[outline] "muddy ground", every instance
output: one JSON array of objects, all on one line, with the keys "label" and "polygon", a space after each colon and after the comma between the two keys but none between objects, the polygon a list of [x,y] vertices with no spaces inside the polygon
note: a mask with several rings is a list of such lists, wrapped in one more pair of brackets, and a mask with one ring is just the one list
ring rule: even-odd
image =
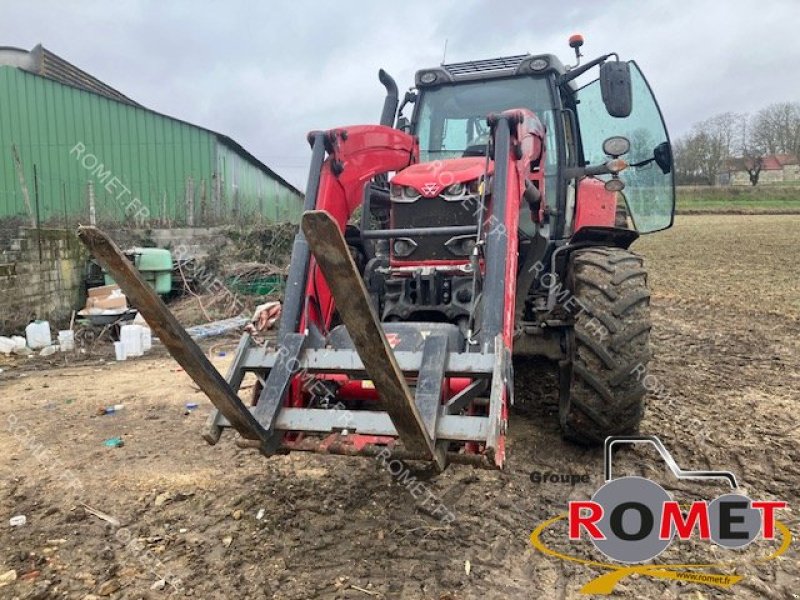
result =
[{"label": "muddy ground", "polygon": [[[547,556],[533,549],[528,538],[536,526],[563,511],[569,499],[586,499],[602,482],[602,453],[561,442],[554,410],[555,394],[548,371],[517,363],[518,404],[511,419],[507,471],[500,473],[453,465],[441,476],[415,473],[456,518],[444,525],[373,459],[294,455],[266,460],[237,447],[229,434],[214,448],[198,437],[210,405],[169,357],[159,352],[123,364],[92,361],[59,369],[5,362],[0,379],[0,575],[14,569],[18,579],[0,588],[1,598],[297,598],[414,598],[436,599],[580,597],[579,588],[605,570]],[[658,434],[684,468],[733,470],[752,498],[786,500],[791,506],[779,516],[797,534],[800,479],[800,379],[799,216],[680,216],[674,230],[636,244],[649,259],[653,289],[653,388],[642,432]],[[776,549],[776,542],[757,541],[744,552],[721,551],[702,541],[674,544],[658,561],[664,563],[735,562],[703,571],[743,574],[743,580],[726,591],[711,586],[640,575],[623,578],[615,594],[630,598],[798,598],[800,567],[796,543],[779,559],[758,560]],[[651,450],[619,451],[614,462],[615,473],[655,477],[681,501],[718,496],[724,487],[674,481]],[[562,522],[542,535],[548,546],[574,556],[602,558],[587,542],[566,544]],[[532,471],[588,476],[588,484],[533,483]],[[213,361],[221,368],[230,360],[231,346],[214,342]],[[125,404],[118,415],[97,416],[98,405]],[[11,529],[6,519],[21,513],[28,523]],[[125,446],[111,449],[102,443],[117,435]],[[92,514],[91,508],[119,521],[117,525]],[[199,410],[186,411],[186,402],[199,402]]]}]

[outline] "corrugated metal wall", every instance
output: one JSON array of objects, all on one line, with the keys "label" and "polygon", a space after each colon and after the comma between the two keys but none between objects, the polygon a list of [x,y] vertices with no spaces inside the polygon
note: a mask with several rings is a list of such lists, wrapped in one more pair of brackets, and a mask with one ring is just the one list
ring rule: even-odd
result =
[{"label": "corrugated metal wall", "polygon": [[[11,147],[17,146],[32,205],[34,201],[34,163],[38,174],[40,217],[42,222],[89,221],[88,183],[92,181],[97,222],[121,222],[147,210],[151,222],[185,224],[191,220],[195,225],[228,222],[237,216],[243,218],[260,212],[268,219],[298,219],[301,203],[295,193],[221,143],[213,133],[149,111],[66,86],[12,67],[0,67],[0,217],[27,214]],[[222,176],[217,180],[217,165]]]},{"label": "corrugated metal wall", "polygon": [[302,210],[302,200],[298,195],[269,176],[256,166],[243,159],[235,152],[220,142],[217,146],[217,172],[222,174],[222,184],[224,198],[233,215],[261,214],[266,219],[273,221],[287,221],[298,223]]}]

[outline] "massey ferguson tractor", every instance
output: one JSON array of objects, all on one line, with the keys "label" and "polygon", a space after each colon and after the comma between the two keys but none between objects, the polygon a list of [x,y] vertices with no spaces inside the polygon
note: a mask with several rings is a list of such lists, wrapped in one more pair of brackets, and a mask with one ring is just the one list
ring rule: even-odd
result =
[{"label": "massey ferguson tractor", "polygon": [[[672,226],[674,193],[670,143],[658,105],[638,66],[610,53],[580,65],[582,38],[570,38],[578,64],[567,67],[551,54],[516,56],[443,65],[419,71],[400,106],[397,85],[384,70],[378,75],[387,92],[379,125],[345,126],[308,135],[312,153],[301,227],[294,244],[276,342],[264,345],[245,332],[226,378],[220,374],[112,242],[96,228],[81,228],[80,236],[157,333],[161,341],[216,406],[203,436],[215,444],[224,428],[232,427],[242,436],[240,443],[268,455],[299,451],[431,461],[442,470],[450,461],[502,469],[510,406],[514,401],[512,355],[539,356],[558,362],[560,392],[559,419],[565,437],[581,444],[600,444],[608,436],[636,432],[646,404],[643,381],[649,357],[649,295],[643,259],[628,249],[638,236]],[[237,393],[247,372],[259,377],[252,400],[244,402]]]}]

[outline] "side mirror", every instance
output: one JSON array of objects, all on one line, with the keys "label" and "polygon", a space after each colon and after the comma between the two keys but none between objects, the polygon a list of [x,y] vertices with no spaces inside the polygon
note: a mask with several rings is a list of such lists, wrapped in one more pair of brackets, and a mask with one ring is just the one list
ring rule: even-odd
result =
[{"label": "side mirror", "polygon": [[654,159],[664,175],[668,174],[672,171],[673,161],[670,144],[666,141],[657,145],[654,150]]},{"label": "side mirror", "polygon": [[632,110],[632,89],[630,72],[628,63],[620,61],[604,62],[600,67],[599,75],[602,99],[610,116],[617,118],[624,118],[629,116]]}]

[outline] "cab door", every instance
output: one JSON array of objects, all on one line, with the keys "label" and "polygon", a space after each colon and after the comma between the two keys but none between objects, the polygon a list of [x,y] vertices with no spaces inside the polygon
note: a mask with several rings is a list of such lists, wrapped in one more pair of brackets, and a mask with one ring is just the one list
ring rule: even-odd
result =
[{"label": "cab door", "polygon": [[592,165],[600,164],[608,160],[602,149],[603,140],[613,136],[625,136],[630,142],[630,152],[623,157],[630,166],[619,174],[625,185],[624,190],[618,194],[618,202],[624,202],[631,226],[641,233],[650,233],[668,228],[673,224],[675,203],[674,172],[669,138],[661,111],[647,81],[636,63],[631,60],[630,65],[632,93],[632,111],[628,117],[616,118],[609,115],[602,100],[599,78],[577,91],[577,112],[582,148],[585,162]]}]

